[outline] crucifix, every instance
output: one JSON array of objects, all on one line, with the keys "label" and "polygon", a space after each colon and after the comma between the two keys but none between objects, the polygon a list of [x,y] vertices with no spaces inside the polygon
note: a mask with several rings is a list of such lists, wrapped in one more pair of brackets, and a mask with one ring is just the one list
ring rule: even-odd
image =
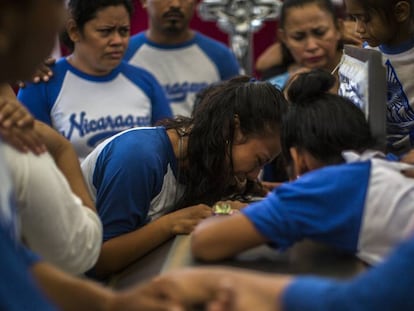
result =
[{"label": "crucifix", "polygon": [[219,28],[229,35],[229,45],[238,60],[243,72],[242,73],[251,75],[253,72],[253,34],[262,28],[264,21],[270,20],[274,20],[278,17],[282,2],[278,0],[202,0],[198,7],[199,14],[202,19],[208,21],[216,21]]}]

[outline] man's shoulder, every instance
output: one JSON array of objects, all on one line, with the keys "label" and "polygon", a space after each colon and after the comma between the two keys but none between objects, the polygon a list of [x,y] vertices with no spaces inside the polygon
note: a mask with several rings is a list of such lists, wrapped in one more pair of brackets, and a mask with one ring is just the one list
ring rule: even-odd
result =
[{"label": "man's shoulder", "polygon": [[140,49],[142,45],[149,41],[148,40],[146,36],[144,31],[131,36],[129,40],[129,42],[128,47],[124,56],[124,60],[125,60],[129,61],[132,56],[136,53],[136,51]]},{"label": "man's shoulder", "polygon": [[199,44],[207,44],[218,47],[224,49],[229,50],[229,47],[222,42],[213,38],[203,34],[199,32],[195,32],[195,42]]},{"label": "man's shoulder", "polygon": [[194,41],[206,54],[210,56],[210,58],[214,59],[218,62],[228,61],[235,62],[235,57],[233,53],[229,47],[223,43],[219,41],[205,35],[197,32]]},{"label": "man's shoulder", "polygon": [[146,69],[142,67],[129,63],[125,60],[124,60],[120,63],[119,67],[121,72],[126,75],[134,78],[153,78],[155,79],[152,73],[151,73]]},{"label": "man's shoulder", "polygon": [[145,32],[146,31],[142,31],[137,33],[133,35],[131,35],[129,42],[130,40],[130,44],[131,42],[138,43],[136,42],[146,41],[147,39]]}]

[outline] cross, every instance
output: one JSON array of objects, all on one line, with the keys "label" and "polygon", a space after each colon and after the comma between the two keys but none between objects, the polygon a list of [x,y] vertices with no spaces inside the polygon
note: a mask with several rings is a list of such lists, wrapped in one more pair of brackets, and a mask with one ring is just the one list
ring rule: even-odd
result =
[{"label": "cross", "polygon": [[202,19],[208,21],[216,21],[219,28],[223,31],[229,34],[229,44],[243,70],[243,73],[251,75],[253,71],[252,65],[253,45],[252,37],[254,32],[260,30],[265,20],[275,20],[279,15],[280,8],[282,4],[280,0],[202,0],[198,7],[199,14]]}]

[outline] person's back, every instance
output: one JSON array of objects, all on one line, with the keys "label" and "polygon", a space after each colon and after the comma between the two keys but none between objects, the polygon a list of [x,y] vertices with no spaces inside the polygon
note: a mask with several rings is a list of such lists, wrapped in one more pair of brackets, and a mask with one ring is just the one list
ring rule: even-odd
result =
[{"label": "person's back", "polygon": [[148,12],[149,22],[149,30],[132,36],[125,58],[129,63],[146,69],[153,74],[164,88],[171,105],[174,115],[180,115],[189,116],[192,112],[196,93],[210,84],[222,80],[226,80],[238,74],[240,70],[236,59],[230,49],[223,44],[194,31],[189,28],[189,23],[193,15],[196,2],[195,0],[166,2],[154,0],[144,1],[144,6]]},{"label": "person's back", "polygon": [[414,83],[412,77],[414,69],[414,3],[410,0],[397,1],[393,0],[365,0],[361,1],[351,0],[345,0],[346,8],[349,15],[355,19],[357,24],[355,30],[364,41],[366,48],[374,48],[382,52],[387,72],[387,95],[388,99],[387,110],[387,141],[389,151],[398,154],[403,154],[413,147],[414,135]]}]

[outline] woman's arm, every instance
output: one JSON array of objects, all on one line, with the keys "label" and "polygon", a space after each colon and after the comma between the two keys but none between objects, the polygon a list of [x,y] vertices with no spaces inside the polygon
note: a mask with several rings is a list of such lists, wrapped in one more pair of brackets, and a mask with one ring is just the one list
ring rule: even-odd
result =
[{"label": "woman's arm", "polygon": [[212,261],[227,258],[235,255],[243,251],[265,243],[266,239],[260,234],[249,220],[241,213],[236,213],[230,216],[220,216],[212,217],[204,221],[197,226],[192,234],[191,243],[192,252],[195,258],[206,261]]},{"label": "woman's arm", "polygon": [[83,204],[96,211],[81,171],[77,155],[70,142],[49,126],[42,122],[34,119],[21,103],[17,99],[10,85],[6,84],[0,84],[0,133],[5,140],[20,151],[26,152],[30,150],[38,154],[48,150],[53,157],[57,165],[68,181],[71,187],[72,191],[82,199]]},{"label": "woman's arm", "polygon": [[199,222],[207,217],[211,216],[211,208],[205,205],[199,205],[188,207],[163,216],[149,223],[134,231],[115,237],[104,242],[101,253],[95,268],[95,274],[98,276],[106,276],[119,271],[135,261],[164,242],[178,234],[189,234]]},{"label": "woman's arm", "polygon": [[255,65],[257,71],[262,72],[268,69],[273,66],[280,65],[283,63],[283,59],[281,46],[280,42],[275,42],[266,49],[258,58]]},{"label": "woman's arm", "polygon": [[34,129],[34,117],[28,112],[26,108],[17,101],[16,96],[10,85],[6,84],[0,84],[0,136],[5,141],[21,152],[26,152],[31,151],[39,155],[47,150],[38,134]]},{"label": "woman's arm", "polygon": [[43,122],[36,120],[35,125],[35,129],[39,134],[46,145],[49,152],[52,156],[56,164],[68,181],[73,192],[82,199],[83,204],[95,211],[95,205],[88,190],[85,180],[82,173],[77,155],[71,143],[64,137],[55,130]]},{"label": "woman's arm", "polygon": [[224,311],[249,311],[253,310],[268,311],[275,311],[282,310],[282,295],[292,281],[291,277],[246,270],[232,267],[198,267],[192,268],[180,269],[166,273],[157,278],[153,282],[154,286],[168,285],[174,288],[175,298],[183,305],[192,310],[191,307],[203,305],[211,307],[211,310]]},{"label": "woman's arm", "polygon": [[139,311],[143,310],[154,311],[183,310],[178,307],[175,297],[174,289],[168,282],[162,285],[156,287],[151,285],[141,286],[135,286],[127,290],[120,292],[115,292],[108,288],[104,287],[99,284],[83,278],[73,277],[44,262],[38,262],[32,266],[31,271],[36,281],[45,294],[60,310],[67,311],[76,311],[80,310],[97,311],[112,311],[120,310]]}]

